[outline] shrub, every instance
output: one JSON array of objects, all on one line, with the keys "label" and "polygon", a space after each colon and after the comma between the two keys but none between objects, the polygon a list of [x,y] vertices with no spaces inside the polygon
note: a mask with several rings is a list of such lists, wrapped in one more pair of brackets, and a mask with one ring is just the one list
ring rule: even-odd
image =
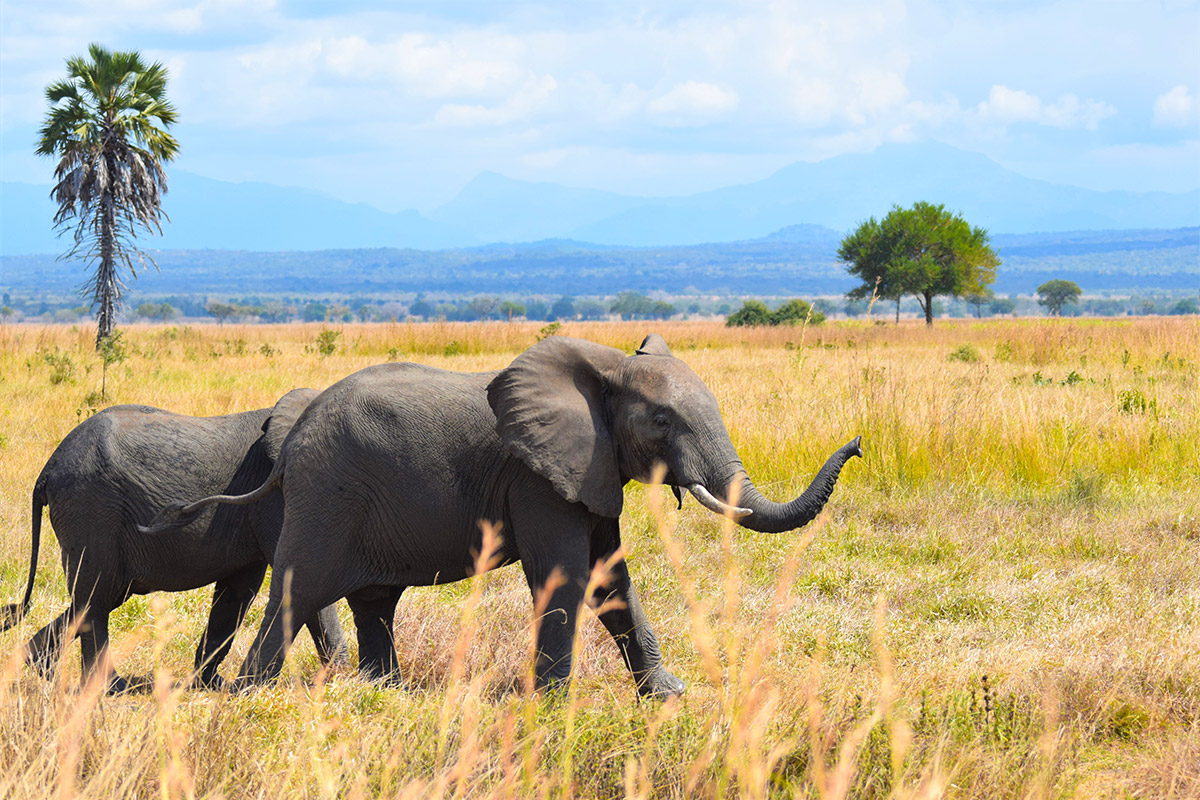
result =
[{"label": "shrub", "polygon": [[741,309],[726,317],[726,327],[745,326],[768,326],[806,324],[822,324],[826,317],[803,300],[793,299],[783,304],[780,308],[773,312],[760,300],[746,300]]},{"label": "shrub", "polygon": [[334,330],[324,329],[317,335],[317,350],[321,357],[326,357],[332,355],[336,349],[336,342],[342,332]]},{"label": "shrub", "polygon": [[958,361],[966,363],[974,363],[980,361],[980,355],[974,346],[968,343],[964,343],[948,355],[948,360],[953,361]]}]

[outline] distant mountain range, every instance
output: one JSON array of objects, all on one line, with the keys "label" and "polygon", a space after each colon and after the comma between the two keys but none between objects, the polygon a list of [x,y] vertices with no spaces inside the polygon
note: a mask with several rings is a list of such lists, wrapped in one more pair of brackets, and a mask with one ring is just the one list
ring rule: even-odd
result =
[{"label": "distant mountain range", "polygon": [[[594,296],[633,290],[648,293],[754,296],[839,295],[857,284],[835,257],[841,234],[817,225],[795,225],[757,239],[723,243],[658,247],[611,247],[559,240],[434,251],[392,248],[270,252],[203,250],[162,251],[157,259],[162,271],[144,270],[133,288],[138,296],[280,296],[307,297],[362,296],[384,298],[421,292],[458,298],[484,294],[560,296],[564,294]],[[1163,292],[1194,295],[1200,290],[1200,227],[1166,230],[1093,231],[1047,234],[998,234],[993,241],[1002,260],[994,288],[999,294],[1029,294],[1050,277],[1076,281],[1087,292]],[[68,296],[83,278],[79,265],[60,262],[50,255],[0,257],[0,288],[23,297]]]},{"label": "distant mountain range", "polygon": [[[1200,224],[1200,190],[1185,193],[1096,191],[1033,180],[1007,169],[984,156],[939,144],[892,144],[868,154],[839,156],[815,163],[795,163],[762,180],[682,197],[649,198],[516,180],[492,173],[480,173],[451,202],[424,215],[414,211],[388,213],[367,205],[347,203],[311,191],[256,183],[227,183],[173,170],[164,207],[171,218],[162,236],[144,240],[147,246],[164,250],[214,249],[260,251],[293,251],[380,247],[432,249],[563,239],[603,245],[649,247],[753,240],[799,223],[846,231],[867,217],[884,215],[893,204],[907,205],[920,199],[941,203],[994,232],[1015,234],[1047,231],[1185,227]],[[54,211],[48,187],[2,181],[0,185],[0,255],[57,253],[65,249],[50,227]]]}]

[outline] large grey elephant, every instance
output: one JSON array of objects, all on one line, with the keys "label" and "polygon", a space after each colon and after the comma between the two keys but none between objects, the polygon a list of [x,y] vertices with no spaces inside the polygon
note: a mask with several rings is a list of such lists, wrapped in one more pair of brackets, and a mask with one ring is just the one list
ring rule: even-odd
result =
[{"label": "large grey elephant", "polygon": [[[278,675],[290,636],[281,613],[289,573],[292,619],[299,619],[342,597],[348,598],[358,629],[362,670],[379,676],[397,669],[391,625],[397,600],[406,587],[456,581],[468,576],[482,541],[481,520],[502,523],[502,564],[520,560],[535,598],[557,568],[567,579],[553,591],[537,637],[536,681],[542,687],[569,679],[576,616],[592,566],[617,551],[625,482],[650,480],[657,464],[666,465],[665,483],[689,491],[710,510],[736,515],[740,524],[755,531],[784,532],[810,522],[825,505],[848,458],[861,454],[858,437],[833,454],[802,496],[781,505],[765,499],[748,479],[723,423],[715,397],[687,365],[672,355],[662,337],[650,335],[632,357],[612,347],[556,336],[534,345],[499,373],[461,374],[406,362],[368,367],[334,384],[309,405],[285,441],[279,462],[263,486],[247,495],[212,497],[162,511],[154,525],[167,526],[214,503],[258,502],[282,484],[286,510],[264,622],[242,670],[242,679],[253,683]],[[617,561],[597,603],[613,599],[598,616],[616,642],[642,696],[668,696],[682,692],[685,684],[663,667],[659,646],[622,561]],[[732,508],[721,498],[735,481],[740,483],[740,507]]]},{"label": "large grey elephant", "polygon": [[[195,655],[198,682],[209,687],[221,684],[216,670],[230,648],[232,637],[262,583],[266,567],[272,559],[284,516],[281,496],[245,508],[227,507],[197,515],[186,525],[154,537],[136,530],[166,503],[215,491],[245,491],[260,484],[271,472],[287,432],[318,391],[298,388],[284,396],[274,407],[219,417],[190,417],[142,405],[118,405],[97,413],[72,430],[54,451],[36,481],[32,496],[32,546],[28,582],[22,604],[0,608],[0,631],[12,626],[28,612],[37,567],[43,506],[49,506],[49,516],[59,542],[71,600],[69,609],[33,636],[25,656],[47,674],[56,662],[74,621],[80,637],[85,678],[95,669],[98,657],[108,643],[108,615],[132,594],[193,589],[216,582],[207,628]],[[304,616],[323,660],[344,658],[346,649],[337,615],[331,606]],[[109,691],[125,691],[128,681],[114,674]]]}]

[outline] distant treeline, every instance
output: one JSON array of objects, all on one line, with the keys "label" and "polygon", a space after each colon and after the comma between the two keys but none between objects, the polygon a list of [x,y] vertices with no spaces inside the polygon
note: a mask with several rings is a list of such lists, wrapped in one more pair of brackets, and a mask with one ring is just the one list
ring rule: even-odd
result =
[{"label": "distant treeline", "polygon": [[[249,296],[212,298],[200,295],[137,296],[121,316],[126,321],[168,322],[205,319],[221,323],[346,322],[515,320],[553,321],[622,319],[652,319],[726,317],[742,306],[746,296],[649,296],[632,291],[608,297],[478,295],[469,297],[411,295],[388,299],[358,296],[288,297]],[[1176,315],[1200,313],[1197,295],[1182,297],[1170,294],[1140,294],[1127,297],[1086,297],[1062,310],[1064,316]],[[80,323],[91,309],[74,297],[34,297],[5,293],[0,304],[0,322]],[[1045,316],[1046,310],[1031,296],[1012,296],[977,302],[943,298],[934,301],[934,317],[945,318],[1019,316]],[[812,299],[812,310],[826,318],[857,318],[866,315],[869,303],[828,296]],[[876,319],[895,316],[896,303],[879,301],[870,309]],[[920,314],[915,300],[905,298],[898,311],[905,317]],[[774,311],[788,303],[790,298],[766,298],[766,307]]]}]

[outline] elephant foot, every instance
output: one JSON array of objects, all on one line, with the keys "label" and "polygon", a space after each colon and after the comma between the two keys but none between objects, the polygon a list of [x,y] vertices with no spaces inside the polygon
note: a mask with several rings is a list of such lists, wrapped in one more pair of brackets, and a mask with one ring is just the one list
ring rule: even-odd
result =
[{"label": "elephant foot", "polygon": [[225,691],[229,688],[228,684],[223,677],[216,673],[210,674],[201,674],[195,677],[191,688],[212,691]]},{"label": "elephant foot", "polygon": [[135,685],[125,678],[115,673],[110,678],[106,693],[111,696],[122,695],[130,692],[135,689]]},{"label": "elephant foot", "polygon": [[640,680],[637,687],[639,697],[657,700],[663,700],[682,695],[686,688],[686,683],[668,671],[660,666],[653,669]]},{"label": "elephant foot", "polygon": [[325,665],[333,669],[347,667],[350,663],[350,654],[349,649],[346,643],[342,641],[330,656]]}]

